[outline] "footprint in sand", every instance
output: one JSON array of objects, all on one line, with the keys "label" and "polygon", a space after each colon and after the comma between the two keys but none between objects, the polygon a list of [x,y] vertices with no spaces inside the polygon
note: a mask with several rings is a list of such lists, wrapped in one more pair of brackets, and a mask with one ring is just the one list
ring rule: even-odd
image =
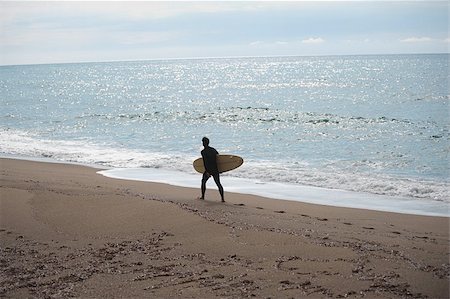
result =
[{"label": "footprint in sand", "polygon": [[276,213],[285,213],[285,211],[281,210],[277,211],[273,211]]},{"label": "footprint in sand", "polygon": [[237,204],[233,204],[236,206],[245,206],[245,204],[239,203]]},{"label": "footprint in sand", "polygon": [[375,230],[374,229],[373,227],[363,227],[363,229],[371,230]]},{"label": "footprint in sand", "polygon": [[319,221],[328,221],[328,219],[326,218],[315,218]]}]

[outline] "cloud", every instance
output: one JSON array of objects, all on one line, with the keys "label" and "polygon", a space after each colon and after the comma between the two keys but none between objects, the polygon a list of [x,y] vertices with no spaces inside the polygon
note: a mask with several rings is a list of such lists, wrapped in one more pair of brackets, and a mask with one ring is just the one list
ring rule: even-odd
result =
[{"label": "cloud", "polygon": [[103,35],[106,39],[110,40],[116,44],[119,45],[137,46],[142,45],[153,45],[157,43],[164,43],[183,36],[182,32],[169,31],[167,32],[132,32],[123,31],[114,33],[108,32],[100,32],[98,35],[99,37]]},{"label": "cloud", "polygon": [[98,1],[52,1],[48,2],[34,1],[0,1],[0,19],[3,24],[23,20],[34,19],[35,17],[46,18],[63,15],[68,18],[78,16],[82,16],[102,18],[113,18],[117,20],[129,20],[133,21],[154,20],[158,20],[192,14],[212,14],[232,12],[244,12],[265,11],[279,7],[283,7],[287,4],[256,2],[251,1],[247,2],[229,2],[199,1],[195,2],[189,1],[115,1],[102,0]]},{"label": "cloud", "polygon": [[260,40],[249,43],[248,45],[253,47],[258,46],[283,46],[291,44],[295,44],[295,42],[281,41],[258,41]]},{"label": "cloud", "polygon": [[95,61],[95,54],[101,62],[107,59],[119,60],[123,59],[210,56],[300,55],[390,53],[448,52],[447,15],[448,3],[429,4],[424,1],[412,4],[408,2],[394,5],[400,9],[387,9],[385,2],[371,1],[364,3],[336,3],[308,1],[238,1],[24,1],[0,1],[0,64],[22,62],[33,63],[33,57],[39,57],[37,61],[52,62],[56,56],[59,61],[64,61],[64,53],[67,61],[90,60]]},{"label": "cloud", "polygon": [[433,39],[429,37],[407,37],[409,38],[401,39],[400,42],[407,43],[417,43],[428,42],[433,41]]},{"label": "cloud", "polygon": [[249,46],[257,46],[263,44],[263,42],[261,41],[255,41],[250,43],[249,42]]},{"label": "cloud", "polygon": [[320,44],[325,42],[325,40],[324,39],[319,37],[317,38],[310,37],[310,38],[302,40],[301,42],[304,44]]},{"label": "cloud", "polygon": [[49,49],[62,50],[69,50],[78,49],[82,50],[102,48],[113,50],[109,47],[127,47],[156,46],[181,38],[187,34],[185,31],[161,31],[143,30],[139,31],[121,30],[109,30],[109,28],[96,27],[76,28],[68,28],[50,27],[38,25],[33,25],[25,29],[21,28],[14,30],[5,31],[0,36],[0,42],[4,50],[8,49],[19,49],[30,48],[51,50]]}]

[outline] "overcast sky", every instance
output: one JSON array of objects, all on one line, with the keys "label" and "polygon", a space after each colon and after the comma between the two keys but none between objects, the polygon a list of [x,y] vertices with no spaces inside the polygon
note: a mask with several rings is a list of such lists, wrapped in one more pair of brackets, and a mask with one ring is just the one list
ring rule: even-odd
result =
[{"label": "overcast sky", "polygon": [[0,65],[92,61],[132,60],[173,58],[245,56],[377,54],[424,53],[449,53],[449,41],[448,25],[449,1],[330,1],[262,2],[256,1],[232,2],[152,2],[111,2],[107,1],[93,2],[39,2],[35,1],[21,2],[1,1],[0,6]]}]

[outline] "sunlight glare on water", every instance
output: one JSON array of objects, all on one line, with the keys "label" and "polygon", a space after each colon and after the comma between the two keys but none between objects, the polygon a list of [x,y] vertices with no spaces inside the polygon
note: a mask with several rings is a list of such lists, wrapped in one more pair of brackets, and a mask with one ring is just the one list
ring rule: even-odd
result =
[{"label": "sunlight glare on water", "polygon": [[213,146],[222,153],[233,153],[245,158],[244,166],[229,174],[235,177],[281,183],[304,185],[444,202],[449,202],[448,161],[449,148],[448,85],[448,55],[374,55],[368,56],[295,57],[239,58],[41,65],[0,67],[2,107],[0,117],[0,149],[2,153],[39,157],[52,157],[59,160],[98,164],[114,167],[142,167],[192,172],[191,161],[200,154],[202,136],[209,136]]}]

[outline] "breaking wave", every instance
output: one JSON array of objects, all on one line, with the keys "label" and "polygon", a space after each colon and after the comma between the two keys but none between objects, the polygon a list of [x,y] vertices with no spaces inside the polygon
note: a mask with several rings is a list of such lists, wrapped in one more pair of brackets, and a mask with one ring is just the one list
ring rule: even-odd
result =
[{"label": "breaking wave", "polygon": [[[298,161],[294,163],[286,161],[268,161],[243,158],[247,160],[242,167],[226,175],[236,177],[250,179],[257,181],[285,183],[361,192],[398,197],[437,201],[450,203],[449,183],[430,180],[406,178],[381,174],[354,172],[337,168],[333,165],[318,169],[306,162]],[[0,129],[0,151],[4,154],[36,158],[50,158],[58,161],[79,163],[106,167],[123,168],[148,168],[180,171],[186,173],[194,173],[191,162],[198,156],[183,154],[150,152],[119,147],[109,144],[97,144],[91,140],[54,140],[40,138],[28,132],[8,129]]]}]

